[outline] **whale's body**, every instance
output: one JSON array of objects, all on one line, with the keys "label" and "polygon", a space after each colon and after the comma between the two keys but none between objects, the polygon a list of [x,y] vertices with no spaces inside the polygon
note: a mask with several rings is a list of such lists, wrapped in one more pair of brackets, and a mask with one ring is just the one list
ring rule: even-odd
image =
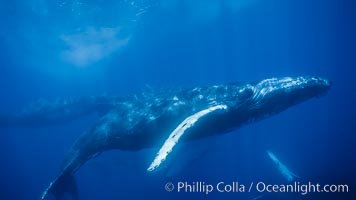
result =
[{"label": "whale's body", "polygon": [[[87,161],[102,152],[114,149],[134,151],[150,147],[160,147],[171,133],[178,130],[182,135],[180,140],[186,141],[229,132],[247,123],[262,119],[282,111],[293,105],[326,93],[330,86],[330,81],[321,78],[311,77],[303,77],[291,78],[287,77],[267,79],[261,81],[241,84],[230,84],[199,87],[188,89],[164,90],[120,99],[110,100],[111,110],[105,114],[95,126],[78,138],[69,153],[59,174],[50,184],[40,199],[45,199],[50,191],[58,198],[65,192],[65,185],[73,180],[73,174]],[[187,127],[185,121],[191,121],[193,116],[197,119]],[[225,108],[221,109],[209,110],[209,108]],[[75,191],[72,189],[71,193],[76,197]],[[199,115],[202,111],[205,115]]]}]

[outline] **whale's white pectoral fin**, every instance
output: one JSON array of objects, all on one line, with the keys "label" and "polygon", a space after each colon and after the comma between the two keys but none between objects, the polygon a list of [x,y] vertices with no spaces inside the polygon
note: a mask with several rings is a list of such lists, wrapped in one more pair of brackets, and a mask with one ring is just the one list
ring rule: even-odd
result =
[{"label": "whale's white pectoral fin", "polygon": [[266,151],[266,152],[271,159],[276,165],[278,169],[281,173],[284,178],[289,182],[294,181],[296,179],[300,178],[299,176],[292,172],[277,158],[275,154],[270,151]]},{"label": "whale's white pectoral fin", "polygon": [[198,112],[188,117],[182,122],[178,125],[176,129],[170,134],[168,138],[160,149],[155,158],[147,170],[151,172],[158,168],[165,160],[168,155],[172,150],[173,148],[178,142],[181,137],[185,132],[185,131],[191,127],[202,117],[208,114],[217,110],[223,110],[227,109],[227,105],[216,105],[204,110]]}]

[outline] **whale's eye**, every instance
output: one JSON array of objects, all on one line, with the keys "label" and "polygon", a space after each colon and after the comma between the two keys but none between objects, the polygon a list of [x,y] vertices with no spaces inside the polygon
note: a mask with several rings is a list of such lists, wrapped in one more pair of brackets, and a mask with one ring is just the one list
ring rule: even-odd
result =
[{"label": "whale's eye", "polygon": [[254,92],[252,88],[250,87],[243,87],[245,88],[241,88],[239,91],[239,97],[242,99],[246,99],[252,97]]}]

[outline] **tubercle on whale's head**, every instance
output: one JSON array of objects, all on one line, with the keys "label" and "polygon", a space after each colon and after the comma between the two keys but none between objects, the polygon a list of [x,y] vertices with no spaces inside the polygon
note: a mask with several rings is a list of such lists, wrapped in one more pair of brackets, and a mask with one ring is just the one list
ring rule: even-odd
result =
[{"label": "tubercle on whale's head", "polygon": [[326,94],[331,86],[331,81],[318,77],[298,77],[294,78],[288,77],[281,78],[276,78],[266,79],[259,82],[252,86],[253,94],[250,101],[252,108],[261,109],[267,108],[272,109],[277,112],[285,109],[293,105],[297,104],[314,97],[318,97]]}]

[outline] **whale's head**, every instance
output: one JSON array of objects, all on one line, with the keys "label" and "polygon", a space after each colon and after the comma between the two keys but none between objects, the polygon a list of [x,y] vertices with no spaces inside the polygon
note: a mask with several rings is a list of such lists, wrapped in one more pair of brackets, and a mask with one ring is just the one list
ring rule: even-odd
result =
[{"label": "whale's head", "polygon": [[[196,137],[200,137],[229,131],[246,123],[262,119],[281,112],[295,105],[316,97],[319,97],[325,95],[331,87],[331,83],[329,80],[317,77],[297,77],[293,78],[289,77],[264,79],[263,81],[240,84],[223,85],[220,87],[215,86],[207,88],[207,92],[211,95],[205,98],[212,102],[208,102],[211,107],[208,109],[203,111],[208,113],[212,112],[211,117],[207,117],[205,123],[200,122],[200,131],[203,134],[197,134]],[[204,94],[199,93],[199,97]]]},{"label": "whale's head", "polygon": [[331,87],[331,83],[329,80],[317,77],[298,77],[294,78],[288,77],[281,78],[276,78],[266,79],[256,83],[250,84],[246,87],[244,92],[249,94],[248,100],[243,103],[245,103],[244,107],[253,112],[258,112],[263,115],[267,115],[280,112],[294,105],[315,97],[319,97],[326,94]]}]

